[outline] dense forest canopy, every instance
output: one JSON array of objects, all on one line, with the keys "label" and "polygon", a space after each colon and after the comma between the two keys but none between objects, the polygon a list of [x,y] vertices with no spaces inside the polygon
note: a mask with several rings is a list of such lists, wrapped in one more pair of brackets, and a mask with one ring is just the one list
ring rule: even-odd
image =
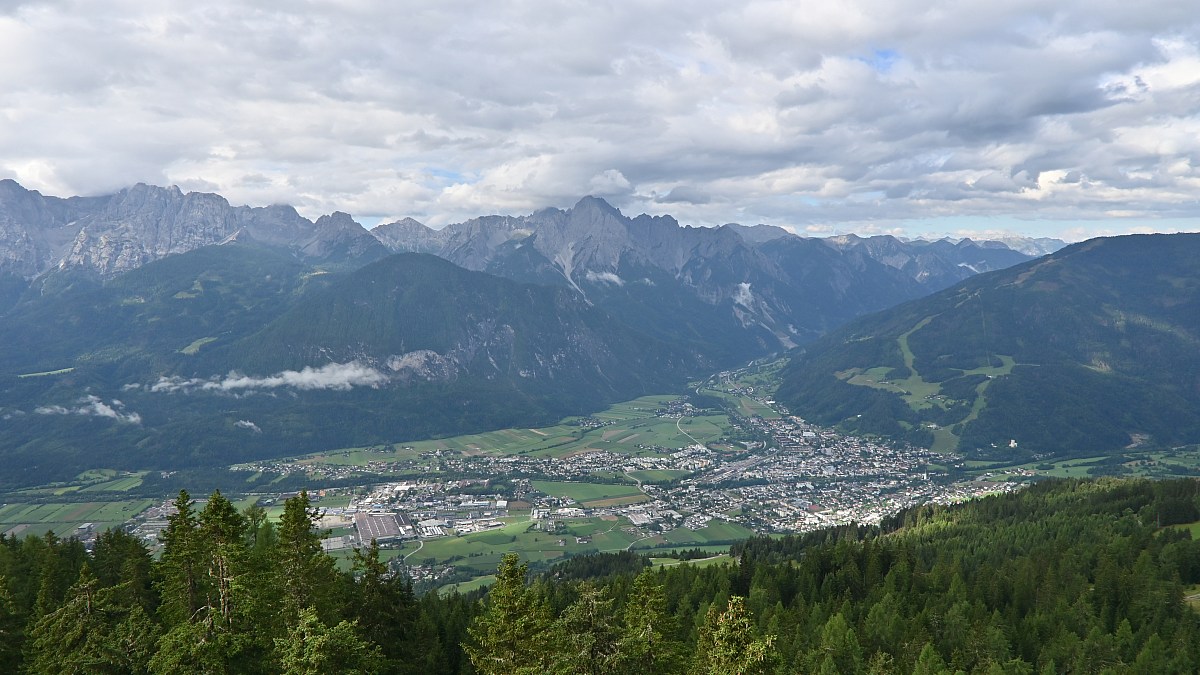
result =
[{"label": "dense forest canopy", "polygon": [[602,554],[532,574],[514,553],[505,557],[487,596],[431,593],[417,597],[404,575],[391,574],[375,544],[354,553],[352,571],[341,573],[320,546],[316,511],[304,493],[287,501],[281,521],[273,524],[258,506],[239,512],[218,491],[200,507],[181,492],[156,561],[142,542],[121,531],[107,531],[88,552],[76,539],[5,537],[0,544],[0,671],[36,673],[778,673],[1191,673],[1200,668],[1200,616],[1184,603],[1184,589],[1200,582],[1200,543],[1174,524],[1200,521],[1200,482],[1106,480],[1043,482],[1020,492],[947,508],[926,506],[908,510],[878,527],[847,527],[778,539],[756,538],[734,546],[735,565],[650,568],[630,554]]}]

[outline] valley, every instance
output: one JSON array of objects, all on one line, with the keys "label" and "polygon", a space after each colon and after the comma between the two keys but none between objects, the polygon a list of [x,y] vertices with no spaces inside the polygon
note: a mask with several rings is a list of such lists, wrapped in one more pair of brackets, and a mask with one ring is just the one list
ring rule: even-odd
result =
[{"label": "valley", "polygon": [[[208,474],[208,479],[242,508],[256,503],[277,519],[285,498],[307,488],[325,515],[326,549],[343,561],[365,540],[356,525],[387,533],[381,554],[426,587],[483,583],[506,551],[519,551],[538,568],[580,554],[629,550],[668,562],[682,558],[720,556],[732,544],[756,533],[801,533],[851,523],[872,524],[913,505],[956,502],[1012,490],[1039,476],[1080,476],[1113,473],[1179,475],[1200,464],[1197,449],[1126,455],[1127,466],[1096,458],[1014,465],[975,461],[899,443],[865,439],[803,421],[772,398],[783,361],[764,360],[692,383],[687,394],[645,396],[546,427],[509,429],[430,440],[338,449],[295,457],[237,464]],[[48,531],[89,539],[108,527],[125,527],[155,547],[177,481],[192,482],[195,475],[153,471],[123,472],[95,469],[79,475],[78,480],[0,494],[0,534],[40,535]]]}]

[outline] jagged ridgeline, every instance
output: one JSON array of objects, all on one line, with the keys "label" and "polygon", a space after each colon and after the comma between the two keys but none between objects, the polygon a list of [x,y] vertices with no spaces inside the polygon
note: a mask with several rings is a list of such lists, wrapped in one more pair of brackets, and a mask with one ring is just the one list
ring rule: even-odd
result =
[{"label": "jagged ridgeline", "polygon": [[856,321],[809,346],[791,362],[778,396],[804,417],[865,432],[900,437],[986,459],[1021,459],[1036,454],[1103,454],[1130,446],[1161,447],[1200,442],[1200,234],[1107,237],[1073,245],[1043,259],[972,278],[947,290]]},{"label": "jagged ridgeline", "polygon": [[546,209],[523,217],[487,216],[433,230],[409,219],[366,230],[340,211],[310,222],[289,206],[235,207],[218,195],[139,185],[106,197],[50,198],[5,179],[0,182],[0,416],[0,485],[15,486],[68,477],[88,468],[169,469],[548,422],[643,394],[679,391],[686,376],[704,374],[811,340],[857,316],[926,294],[958,279],[1028,258],[1048,243],[953,242],[904,242],[890,237],[805,239],[771,227],[686,228],[668,216],[627,217],[601,199],[585,198],[568,210]]},{"label": "jagged ridgeline", "polygon": [[629,553],[600,554],[547,569],[506,555],[485,598],[479,592],[415,595],[404,574],[393,575],[376,545],[354,552],[351,572],[338,572],[314,528],[319,513],[304,494],[288,499],[278,524],[255,505],[240,513],[218,492],[200,506],[181,494],[156,561],[137,538],[116,530],[100,536],[90,554],[74,539],[8,537],[0,545],[0,672],[90,672],[185,672],[390,673],[431,675],[537,673],[921,673],[1193,673],[1200,670],[1200,612],[1189,606],[1200,580],[1200,546],[1186,524],[1200,519],[1200,485],[1195,481],[1101,481],[1046,481],[1019,492],[948,507],[916,507],[875,528],[846,527],[784,538],[758,538],[734,546],[732,563],[646,568]]}]

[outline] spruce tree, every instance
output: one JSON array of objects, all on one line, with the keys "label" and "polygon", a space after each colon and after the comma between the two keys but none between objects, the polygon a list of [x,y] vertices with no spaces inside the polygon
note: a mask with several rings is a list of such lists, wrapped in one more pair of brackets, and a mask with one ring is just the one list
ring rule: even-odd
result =
[{"label": "spruce tree", "polygon": [[527,564],[520,563],[517,553],[508,553],[503,557],[498,569],[496,582],[488,592],[485,611],[475,619],[468,631],[471,639],[464,648],[477,672],[483,675],[507,675],[544,672],[546,665],[545,634],[551,624],[549,612],[526,586]]}]

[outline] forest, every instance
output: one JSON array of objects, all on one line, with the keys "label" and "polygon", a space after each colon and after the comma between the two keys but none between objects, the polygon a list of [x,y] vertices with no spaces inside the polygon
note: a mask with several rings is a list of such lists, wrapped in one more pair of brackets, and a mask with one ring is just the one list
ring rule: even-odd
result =
[{"label": "forest", "polygon": [[505,557],[488,592],[415,594],[405,575],[391,573],[375,543],[354,552],[351,569],[342,572],[320,546],[319,515],[304,492],[288,500],[278,524],[256,505],[240,512],[219,491],[200,501],[181,491],[156,559],[141,541],[117,529],[102,534],[89,552],[78,540],[47,536],[0,540],[0,672],[47,673],[719,673],[1192,673],[1200,669],[1200,615],[1184,600],[1200,583],[1200,544],[1185,525],[1200,520],[1200,482],[1105,479],[1043,481],[1018,492],[948,507],[918,506],[873,527],[850,526],[795,536],[750,539],[732,547],[736,565],[656,567],[631,553],[601,554],[533,570],[513,553]]}]

